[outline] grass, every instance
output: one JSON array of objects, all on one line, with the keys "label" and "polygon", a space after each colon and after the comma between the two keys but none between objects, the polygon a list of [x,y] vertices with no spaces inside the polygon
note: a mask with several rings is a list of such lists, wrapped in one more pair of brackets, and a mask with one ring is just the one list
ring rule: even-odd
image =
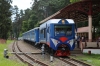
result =
[{"label": "grass", "polygon": [[4,49],[7,49],[9,44],[12,44],[10,43],[14,41],[8,40],[7,40],[6,44],[0,44],[0,66],[27,66],[27,65],[21,62],[19,64],[19,62],[8,59],[4,58],[4,53],[3,55]]},{"label": "grass", "polygon": [[100,54],[92,54],[90,55],[85,53],[85,54],[78,56],[73,57],[79,60],[83,61],[93,66],[100,66]]}]

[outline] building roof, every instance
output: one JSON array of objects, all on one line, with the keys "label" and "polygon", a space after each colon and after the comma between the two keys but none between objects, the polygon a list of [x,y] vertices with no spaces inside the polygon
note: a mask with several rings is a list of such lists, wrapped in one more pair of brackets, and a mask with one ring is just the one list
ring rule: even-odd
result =
[{"label": "building roof", "polygon": [[89,28],[90,27],[82,27],[77,29],[77,33],[86,33],[87,32],[88,34]]},{"label": "building roof", "polygon": [[94,17],[95,19],[100,12],[100,0],[84,0],[77,2],[69,5],[60,10],[52,15],[41,21],[40,20],[40,24],[45,22],[50,19],[60,19],[58,18],[62,19],[66,18],[64,19],[69,19],[69,18],[74,20],[75,22],[79,22],[88,21],[88,15],[92,15],[93,19]]}]

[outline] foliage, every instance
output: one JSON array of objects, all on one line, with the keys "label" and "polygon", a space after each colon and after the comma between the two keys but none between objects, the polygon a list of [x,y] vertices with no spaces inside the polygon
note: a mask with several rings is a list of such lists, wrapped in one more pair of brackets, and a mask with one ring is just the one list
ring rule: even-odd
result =
[{"label": "foliage", "polygon": [[32,11],[33,10],[37,12],[38,12],[37,15],[38,16],[42,16],[38,19],[41,20],[42,20],[47,17],[53,14],[59,10],[63,8],[69,4],[70,4],[69,0],[40,0],[38,1],[36,0],[33,5],[32,7]]},{"label": "foliage", "polygon": [[22,10],[19,11],[18,7],[15,5],[13,8],[13,13],[15,17],[14,18],[12,25],[12,33],[13,37],[19,38],[18,37],[21,31],[23,18],[24,18],[23,15],[24,15],[24,11]]},{"label": "foliage", "polygon": [[83,1],[81,0],[70,0],[71,3],[76,3],[74,2]]},{"label": "foliage", "polygon": [[99,37],[100,35],[100,12],[97,16],[97,18],[93,19],[93,22],[92,23],[94,31],[93,32],[94,37]]},{"label": "foliage", "polygon": [[6,39],[8,38],[8,34],[11,29],[11,17],[10,19],[11,15],[11,2],[13,1],[9,0],[0,0],[0,38],[5,39]]}]

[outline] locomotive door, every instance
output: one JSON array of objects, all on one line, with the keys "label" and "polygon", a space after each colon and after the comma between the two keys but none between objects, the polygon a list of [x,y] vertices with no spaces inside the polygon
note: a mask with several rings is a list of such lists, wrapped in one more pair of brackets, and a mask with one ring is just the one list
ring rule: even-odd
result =
[{"label": "locomotive door", "polygon": [[49,31],[50,33],[49,29],[49,25],[48,27],[46,23],[46,42],[49,46],[50,43],[49,42],[50,37],[49,39]]},{"label": "locomotive door", "polygon": [[48,43],[48,38],[49,40],[48,35],[49,37],[48,31],[49,33],[47,23],[46,25],[46,43]]}]

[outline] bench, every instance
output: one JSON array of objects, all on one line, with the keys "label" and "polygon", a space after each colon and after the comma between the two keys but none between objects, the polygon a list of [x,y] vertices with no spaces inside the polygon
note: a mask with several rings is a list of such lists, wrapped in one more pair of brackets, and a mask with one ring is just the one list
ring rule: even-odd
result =
[{"label": "bench", "polygon": [[97,45],[97,42],[82,42],[83,48],[100,48],[100,41]]}]

